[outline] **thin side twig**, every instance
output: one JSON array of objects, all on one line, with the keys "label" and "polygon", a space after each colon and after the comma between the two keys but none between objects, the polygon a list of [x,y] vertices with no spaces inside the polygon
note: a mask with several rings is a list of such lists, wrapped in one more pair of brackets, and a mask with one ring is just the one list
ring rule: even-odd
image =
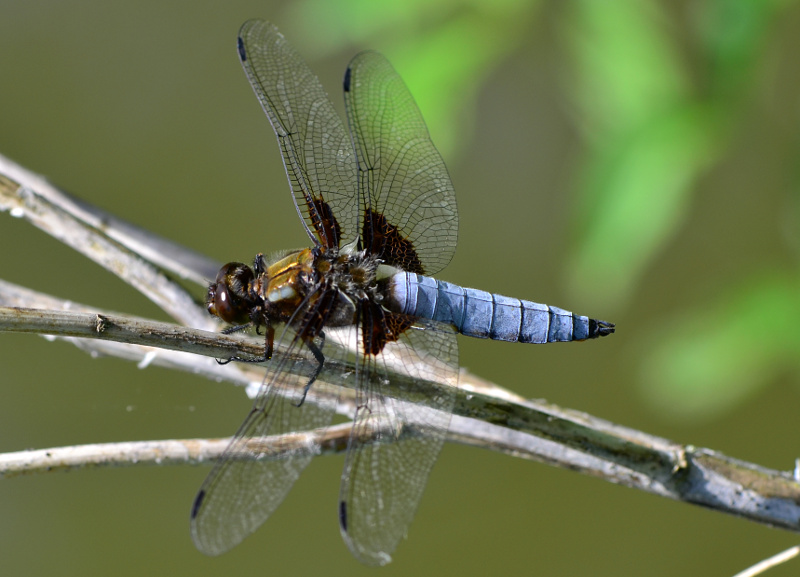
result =
[{"label": "thin side twig", "polygon": [[767,571],[796,557],[800,554],[800,546],[794,546],[775,555],[763,560],[743,571],[736,574],[732,577],[755,577]]}]

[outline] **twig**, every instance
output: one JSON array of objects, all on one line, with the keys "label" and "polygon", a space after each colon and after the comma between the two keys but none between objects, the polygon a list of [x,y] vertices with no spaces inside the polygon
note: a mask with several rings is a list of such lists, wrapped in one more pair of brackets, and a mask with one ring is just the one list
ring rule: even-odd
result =
[{"label": "twig", "polygon": [[[101,467],[123,467],[145,465],[205,464],[219,457],[227,447],[231,438],[217,439],[189,439],[93,444],[37,450],[32,450],[0,454],[0,479],[35,473],[63,471]],[[292,447],[296,452],[298,446],[313,448],[315,454],[331,454],[344,450],[351,427],[347,423],[322,431],[293,433],[270,439],[276,446]]]},{"label": "twig", "polygon": [[[98,231],[156,267],[175,274],[180,278],[202,285],[208,280],[213,279],[219,267],[219,263],[190,249],[154,234],[72,196],[54,186],[42,176],[32,172],[0,154],[0,175],[4,175],[7,179],[31,191],[52,206],[57,207],[76,221]],[[4,207],[0,201],[0,210],[11,210],[14,206]],[[18,212],[16,216],[27,217],[23,212]],[[24,211],[24,206],[19,206],[18,211]],[[74,247],[79,251],[87,247]]]},{"label": "twig", "polygon": [[800,546],[794,546],[768,558],[733,576],[734,577],[754,577],[757,575],[765,573],[768,570],[778,565],[786,562],[796,557],[800,554]]},{"label": "twig", "polygon": [[[114,238],[122,221],[104,215],[98,226],[90,225],[68,210],[73,207],[74,200],[66,196],[55,195],[52,185],[44,189],[51,193],[49,198],[40,191],[13,181],[3,175],[4,158],[0,156],[0,211],[7,211],[13,216],[22,218],[101,265],[141,292],[173,318],[185,325],[213,330],[215,324],[180,285],[167,278],[155,264]],[[166,240],[155,238],[153,250]],[[95,209],[95,218],[102,218],[99,209]],[[165,255],[159,255],[159,262],[163,263]],[[140,248],[142,243],[137,241],[136,247]]]}]

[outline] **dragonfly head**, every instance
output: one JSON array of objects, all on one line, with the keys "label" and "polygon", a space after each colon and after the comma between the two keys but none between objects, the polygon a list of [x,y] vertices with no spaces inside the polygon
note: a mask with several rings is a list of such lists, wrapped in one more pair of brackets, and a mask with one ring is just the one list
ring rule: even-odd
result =
[{"label": "dragonfly head", "polygon": [[206,300],[207,309],[210,314],[218,317],[228,324],[240,324],[250,322],[250,311],[253,305],[250,290],[254,275],[252,269],[243,263],[232,262],[225,265],[220,269],[214,282],[209,284]]}]

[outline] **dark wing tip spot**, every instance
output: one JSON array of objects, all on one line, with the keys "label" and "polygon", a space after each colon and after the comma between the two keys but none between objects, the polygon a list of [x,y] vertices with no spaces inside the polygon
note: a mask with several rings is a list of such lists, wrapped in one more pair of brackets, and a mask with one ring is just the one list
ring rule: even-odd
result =
[{"label": "dark wing tip spot", "polygon": [[340,526],[343,531],[347,532],[348,527],[347,526],[347,522],[346,501],[340,501],[339,512],[339,518]]},{"label": "dark wing tip spot", "polygon": [[241,61],[244,62],[247,60],[247,56],[244,45],[243,40],[240,36],[237,39],[237,47],[239,55]]},{"label": "dark wing tip spot", "polygon": [[348,67],[345,74],[344,79],[343,85],[344,89],[344,92],[348,92],[350,91],[351,79],[351,69],[352,68]]},{"label": "dark wing tip spot", "polygon": [[205,490],[201,490],[196,497],[192,507],[191,516],[192,521],[196,518],[203,501],[206,495]]}]

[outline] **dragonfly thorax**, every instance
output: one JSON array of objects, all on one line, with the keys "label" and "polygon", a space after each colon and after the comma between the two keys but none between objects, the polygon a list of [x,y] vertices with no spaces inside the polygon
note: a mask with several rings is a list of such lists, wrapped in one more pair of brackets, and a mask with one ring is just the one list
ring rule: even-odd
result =
[{"label": "dragonfly thorax", "polygon": [[253,268],[238,262],[228,263],[221,268],[214,282],[210,283],[206,299],[208,312],[229,324],[268,324],[276,322],[287,322],[301,303],[315,300],[319,294],[332,292],[338,294],[327,307],[328,322],[334,326],[352,323],[356,303],[366,300],[379,304],[385,299],[378,282],[379,260],[366,251],[343,253],[332,250],[304,249],[283,254],[275,261],[268,265],[261,254],[257,255]]},{"label": "dragonfly thorax", "polygon": [[[322,261],[317,267],[319,274],[319,282],[328,284],[331,288],[335,288],[354,300],[359,300],[372,297],[376,294],[377,287],[376,282],[376,275],[379,263],[377,259],[365,251],[360,251],[350,254],[340,254],[326,263]],[[320,259],[326,259],[323,255]]]}]

